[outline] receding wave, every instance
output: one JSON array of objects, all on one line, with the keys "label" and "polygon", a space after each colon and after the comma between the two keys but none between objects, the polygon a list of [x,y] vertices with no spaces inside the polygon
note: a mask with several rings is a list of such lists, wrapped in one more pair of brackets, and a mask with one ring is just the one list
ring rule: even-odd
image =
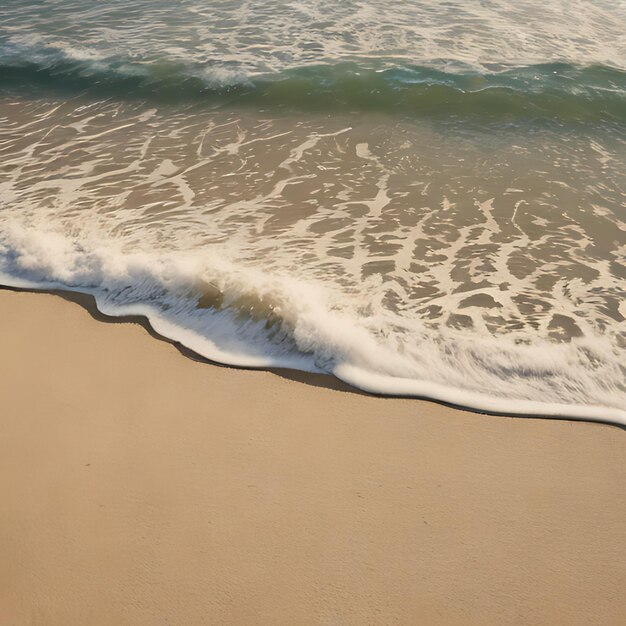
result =
[{"label": "receding wave", "polygon": [[202,356],[222,363],[250,367],[287,367],[316,372],[326,372],[367,391],[383,394],[425,397],[489,412],[560,417],[605,421],[626,425],[626,415],[621,408],[620,373],[610,343],[599,337],[581,338],[557,347],[540,339],[527,345],[481,335],[470,337],[450,331],[413,328],[417,351],[395,351],[377,334],[381,319],[349,316],[335,309],[329,286],[263,271],[233,262],[217,252],[191,251],[185,253],[123,252],[112,242],[90,250],[58,233],[30,232],[9,224],[0,240],[0,280],[1,284],[39,289],[67,289],[94,295],[100,311],[115,316],[138,314],[146,316],[159,334],[181,343]]},{"label": "receding wave", "polygon": [[219,67],[168,62],[137,63],[63,54],[55,52],[21,58],[17,55],[0,55],[0,85],[4,88],[84,92],[100,97],[151,99],[160,102],[202,102],[217,106],[236,103],[287,109],[345,111],[373,111],[442,118],[453,116],[493,119],[524,118],[569,121],[626,121],[626,71],[602,66],[581,67],[563,63],[535,65],[484,73],[454,73],[418,66],[372,69],[349,63],[302,67],[273,74],[246,75]]}]

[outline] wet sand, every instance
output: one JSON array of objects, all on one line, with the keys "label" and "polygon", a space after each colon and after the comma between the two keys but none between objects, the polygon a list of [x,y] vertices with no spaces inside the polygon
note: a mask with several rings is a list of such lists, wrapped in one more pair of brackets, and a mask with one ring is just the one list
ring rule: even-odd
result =
[{"label": "wet sand", "polygon": [[154,339],[139,324],[98,322],[82,307],[53,295],[0,291],[0,621],[4,624],[377,624],[400,623],[448,624],[621,624],[626,610],[626,431],[615,427],[577,422],[484,416],[416,400],[378,398],[325,386],[326,379],[223,368],[191,360],[167,342]]}]

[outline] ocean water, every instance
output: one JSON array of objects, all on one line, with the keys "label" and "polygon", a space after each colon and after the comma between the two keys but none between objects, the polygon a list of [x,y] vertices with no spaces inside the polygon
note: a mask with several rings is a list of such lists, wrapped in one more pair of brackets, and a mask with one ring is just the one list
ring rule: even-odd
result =
[{"label": "ocean water", "polygon": [[520,0],[287,2],[165,1],[5,0],[0,6],[0,284],[44,289],[61,288],[93,294],[105,314],[146,314],[156,331],[218,362],[253,367],[282,366],[332,374],[368,392],[426,397],[488,411],[626,422],[626,2]]}]

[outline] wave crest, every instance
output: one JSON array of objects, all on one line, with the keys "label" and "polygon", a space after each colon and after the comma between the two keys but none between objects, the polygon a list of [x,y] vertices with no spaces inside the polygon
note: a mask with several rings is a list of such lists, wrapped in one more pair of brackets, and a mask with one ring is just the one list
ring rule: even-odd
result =
[{"label": "wave crest", "polygon": [[305,66],[273,74],[249,74],[223,65],[187,64],[167,60],[145,63],[99,56],[88,50],[47,46],[38,48],[5,47],[0,52],[0,84],[5,88],[60,90],[121,98],[141,98],[164,102],[203,102],[211,105],[240,104],[292,109],[397,112],[408,115],[436,117],[458,116],[491,119],[552,119],[564,121],[626,121],[626,71],[602,66],[583,67],[566,64],[547,64],[513,68],[491,73],[453,73],[420,66],[412,66],[372,69],[349,63],[318,66]]}]

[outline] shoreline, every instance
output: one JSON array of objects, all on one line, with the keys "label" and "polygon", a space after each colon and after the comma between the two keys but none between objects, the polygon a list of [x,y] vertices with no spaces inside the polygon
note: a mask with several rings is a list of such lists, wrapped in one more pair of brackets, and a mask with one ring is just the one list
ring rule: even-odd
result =
[{"label": "shoreline", "polygon": [[[564,411],[553,414],[540,412],[508,411],[493,410],[478,408],[473,405],[453,402],[435,396],[406,393],[382,393],[375,390],[363,389],[330,373],[317,373],[286,367],[259,367],[225,363],[203,356],[180,341],[157,331],[146,314],[126,314],[116,315],[108,314],[99,309],[95,295],[77,290],[58,288],[23,287],[0,284],[0,294],[3,290],[21,293],[46,294],[58,297],[78,305],[85,309],[95,321],[109,323],[134,323],[144,328],[152,338],[171,344],[184,356],[198,362],[214,366],[250,371],[266,371],[288,379],[309,384],[373,397],[386,398],[405,399],[429,402],[457,410],[492,416],[525,419],[546,419],[604,424],[626,430],[626,419],[619,414],[613,419],[592,414],[599,411],[620,411],[607,407],[571,405],[572,414],[568,414]],[[518,401],[524,404],[543,404],[535,401]],[[494,397],[495,404],[502,401]],[[587,407],[591,414],[583,413]]]},{"label": "shoreline", "polygon": [[623,586],[626,581],[626,476],[624,432],[601,424],[544,419],[502,419],[414,399],[382,398],[289,379],[268,371],[216,367],[186,358],[168,342],[155,342],[137,323],[98,324],[83,307],[48,294],[0,290],[0,490],[0,613],[8,624],[302,623],[307,624],[409,623],[450,624],[587,623],[620,624],[626,608]]}]

